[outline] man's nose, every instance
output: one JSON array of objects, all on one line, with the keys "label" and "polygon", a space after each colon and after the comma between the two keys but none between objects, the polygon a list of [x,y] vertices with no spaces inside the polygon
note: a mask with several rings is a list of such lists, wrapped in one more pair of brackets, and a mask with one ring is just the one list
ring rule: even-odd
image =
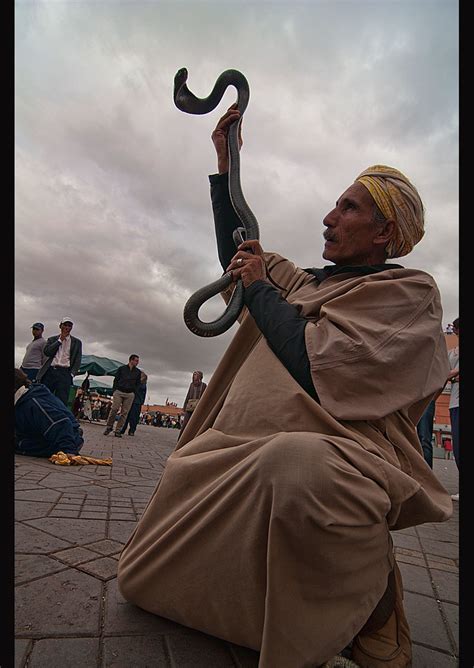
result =
[{"label": "man's nose", "polygon": [[323,221],[323,225],[327,227],[330,227],[335,225],[335,215],[336,209],[332,209],[324,218]]}]

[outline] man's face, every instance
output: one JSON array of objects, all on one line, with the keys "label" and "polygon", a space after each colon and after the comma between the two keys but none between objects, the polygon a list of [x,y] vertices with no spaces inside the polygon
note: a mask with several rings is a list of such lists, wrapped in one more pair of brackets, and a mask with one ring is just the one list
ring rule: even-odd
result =
[{"label": "man's face", "polygon": [[67,337],[70,333],[72,329],[73,325],[71,322],[67,322],[60,324],[60,330],[62,335]]},{"label": "man's face", "polygon": [[41,337],[43,332],[42,328],[32,327],[32,334],[35,340]]},{"label": "man's face", "polygon": [[363,265],[377,263],[374,259],[374,252],[380,255],[381,246],[374,243],[374,239],[381,226],[374,219],[374,201],[368,190],[361,183],[353,183],[339,198],[334,209],[325,216],[323,223],[327,228],[323,235],[326,240],[323,254],[323,258],[340,265]]},{"label": "man's face", "polygon": [[129,362],[130,367],[132,367],[132,368],[137,366],[139,362],[139,357],[132,357]]},{"label": "man's face", "polygon": [[195,383],[200,382],[201,378],[199,374],[196,372],[194,372],[192,378],[192,382]]}]

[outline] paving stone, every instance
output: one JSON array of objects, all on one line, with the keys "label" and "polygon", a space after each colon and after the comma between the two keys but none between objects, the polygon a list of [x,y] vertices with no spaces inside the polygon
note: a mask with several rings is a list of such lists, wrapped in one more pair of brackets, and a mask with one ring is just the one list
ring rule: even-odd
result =
[{"label": "paving stone", "polygon": [[456,651],[458,651],[459,645],[459,607],[458,605],[442,602],[441,605],[444,614],[448,622],[449,626],[454,638],[456,645]]},{"label": "paving stone", "polygon": [[422,646],[413,643],[412,648],[412,662],[413,668],[454,668],[458,666],[458,660],[454,656],[432,650]]},{"label": "paving stone", "polygon": [[108,528],[109,538],[123,543],[126,543],[136,525],[136,521],[110,520]]},{"label": "paving stone", "polygon": [[181,635],[192,631],[188,628],[174,622],[145,611],[138,607],[126,601],[118,589],[118,583],[116,578],[106,583],[106,608],[104,628],[105,635],[125,635],[176,634]]},{"label": "paving stone", "polygon": [[427,645],[434,649],[438,648],[449,652],[451,647],[443,621],[436,600],[419,594],[404,592],[404,607],[410,628],[413,641]]},{"label": "paving stone", "polygon": [[87,545],[88,548],[106,556],[108,556],[112,554],[122,550],[125,544],[113,540],[105,539],[91,544]]},{"label": "paving stone", "polygon": [[16,491],[35,491],[38,489],[38,485],[34,482],[24,482],[20,480],[21,481],[15,481],[15,487]]},{"label": "paving stone", "polygon": [[102,513],[108,509],[108,505],[107,503],[101,504],[103,505],[98,505],[94,502],[95,503],[92,503],[86,500],[86,501],[83,507],[83,511],[92,512],[100,512]]},{"label": "paving stone", "polygon": [[391,532],[392,538],[393,538],[398,535],[410,535],[415,536],[417,535],[416,531],[416,527],[408,527],[403,529],[394,531]]},{"label": "paving stone", "polygon": [[[82,497],[94,498],[100,501],[108,498],[108,490],[102,487],[89,484],[90,485],[83,485],[75,488],[78,493],[82,494]],[[67,487],[56,487],[56,489],[62,492],[68,492],[72,490],[69,486]]]},{"label": "paving stone", "polygon": [[435,596],[429,573],[426,568],[410,564],[406,564],[402,562],[399,566],[402,576],[404,590],[427,595],[433,597]]},{"label": "paving stone", "polygon": [[214,666],[221,668],[235,668],[235,664],[227,644],[215,638],[199,633],[194,632],[180,636],[167,636],[166,640],[170,653],[171,658],[173,663],[180,668],[207,668]]},{"label": "paving stone", "polygon": [[421,550],[415,550],[401,546],[397,546],[395,549],[397,554],[402,554],[406,556],[411,556],[415,558],[423,558],[423,554]]},{"label": "paving stone", "polygon": [[64,518],[68,518],[72,519],[79,518],[80,512],[79,510],[65,510],[56,508],[50,512],[49,516],[52,517]]},{"label": "paving stone", "polygon": [[86,548],[80,547],[74,547],[54,554],[54,557],[67,564],[73,566],[89,561],[97,557],[96,553]]},{"label": "paving stone", "polygon": [[399,564],[403,563],[416,565],[425,568],[426,566],[425,560],[423,556],[417,557],[400,553],[396,547],[395,552],[396,559]]},{"label": "paving stone", "polygon": [[454,560],[442,559],[438,557],[432,557],[431,555],[427,555],[427,560],[431,571],[438,570],[446,572],[459,573],[459,568]]},{"label": "paving stone", "polygon": [[70,546],[70,543],[47,534],[40,530],[20,523],[16,523],[14,532],[15,536],[15,553],[48,553],[65,548]]},{"label": "paving stone", "polygon": [[[116,480],[133,485],[143,485],[145,484],[144,480],[140,477],[135,475],[115,475],[114,478]],[[154,481],[152,484],[154,485]]]},{"label": "paving stone", "polygon": [[101,558],[81,564],[81,570],[83,570],[90,574],[103,580],[108,580],[117,576],[117,568],[118,562],[110,557],[101,557]]},{"label": "paving stone", "polygon": [[97,481],[94,483],[98,486],[96,487],[101,487],[106,489],[121,488],[125,486],[123,482],[115,480],[103,480]]},{"label": "paving stone", "polygon": [[72,569],[68,569],[63,572],[48,576],[34,582],[18,586],[15,592],[16,607],[15,622],[18,635],[33,638],[48,636],[79,635],[97,635],[99,631],[101,592],[101,583],[91,576]]},{"label": "paving stone", "polygon": [[105,537],[106,527],[106,520],[68,519],[67,523],[58,518],[52,517],[41,519],[28,521],[28,525],[45,530],[54,536],[59,536],[73,543],[78,544],[88,543]]},{"label": "paving stone", "polygon": [[19,639],[16,639],[14,645],[14,668],[24,668],[26,659],[29,651],[32,644],[32,641],[28,639],[23,640]]},{"label": "paving stone", "polygon": [[82,511],[80,515],[81,520],[82,519],[107,519],[107,513],[105,512],[94,512]]},{"label": "paving stone", "polygon": [[41,486],[50,489],[58,489],[66,487],[66,491],[73,491],[75,487],[89,483],[89,478],[81,475],[77,470],[75,471],[67,466],[67,470],[63,467],[59,473],[55,469],[40,482]]},{"label": "paving stone", "polygon": [[154,488],[149,490],[144,490],[141,488],[123,488],[112,490],[112,499],[116,500],[126,498],[147,502],[151,496]]},{"label": "paving stone", "polygon": [[99,650],[99,638],[63,638],[61,639],[41,639],[36,642],[28,664],[28,668],[62,667],[73,668],[91,668],[97,665]]},{"label": "paving stone", "polygon": [[444,572],[440,572],[437,570],[433,569],[431,575],[437,590],[440,600],[455,603],[459,603],[459,577],[458,573]]},{"label": "paving stone", "polygon": [[417,536],[413,536],[394,532],[392,535],[393,542],[395,546],[418,552],[421,552],[421,547],[420,542]]},{"label": "paving stone", "polygon": [[15,517],[18,521],[43,517],[47,515],[50,510],[54,507],[54,503],[47,503],[36,501],[29,501],[15,500],[14,509]]},{"label": "paving stone", "polygon": [[118,520],[135,521],[136,517],[135,513],[123,513],[111,512],[110,519],[113,520]]},{"label": "paving stone", "polygon": [[440,538],[445,536],[448,529],[446,523],[438,524],[431,524],[421,525],[416,527],[417,534],[421,540],[439,540]]},{"label": "paving stone", "polygon": [[63,570],[66,566],[47,556],[39,554],[32,555],[18,554],[15,558],[15,571],[14,569],[15,583],[18,584],[25,583],[43,576]]},{"label": "paving stone", "polygon": [[161,637],[151,637],[136,636],[132,637],[117,637],[105,638],[104,643],[103,668],[149,668],[169,668],[171,665],[168,659],[163,640]]},{"label": "paving stone", "polygon": [[424,550],[427,554],[438,556],[442,556],[447,558],[458,559],[459,557],[459,548],[457,543],[443,541],[437,541],[421,538],[421,542]]},{"label": "paving stone", "polygon": [[29,501],[33,501],[56,502],[60,499],[61,495],[60,493],[53,490],[45,489],[39,489],[41,490],[20,491],[15,490],[15,501],[20,500]]}]

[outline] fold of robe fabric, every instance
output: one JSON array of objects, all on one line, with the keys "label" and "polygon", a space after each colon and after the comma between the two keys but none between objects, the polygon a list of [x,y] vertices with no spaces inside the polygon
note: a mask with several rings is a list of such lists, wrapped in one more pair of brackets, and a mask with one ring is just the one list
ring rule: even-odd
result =
[{"label": "fold of robe fabric", "polygon": [[453,502],[424,460],[414,425],[433,395],[442,387],[449,368],[442,329],[439,291],[430,275],[412,269],[393,269],[366,276],[336,275],[321,282],[275,253],[264,255],[272,278],[282,287],[282,293],[308,320],[305,333],[313,379],[321,404],[317,403],[301,388],[269,348],[248,312],[243,312],[240,325],[166,465],[164,473],[119,560],[118,581],[123,597],[148,611],[218,637],[260,651],[259,668],[315,668],[341,651],[363,626],[383,594],[394,559],[389,530],[450,518]]}]

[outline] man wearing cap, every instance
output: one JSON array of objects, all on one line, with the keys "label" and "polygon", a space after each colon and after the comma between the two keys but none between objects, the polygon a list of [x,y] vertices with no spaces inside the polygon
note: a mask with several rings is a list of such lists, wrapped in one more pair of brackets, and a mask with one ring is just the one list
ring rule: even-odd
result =
[{"label": "man wearing cap", "polygon": [[260,653],[259,668],[302,668],[343,664],[334,655],[351,652],[353,661],[362,668],[405,668],[411,665],[410,631],[403,609],[403,585],[394,555],[390,530],[446,520],[452,515],[452,500],[424,460],[415,426],[427,405],[443,386],[449,370],[438,287],[430,274],[387,261],[408,254],[424,234],[424,209],[416,187],[398,170],[380,164],[367,168],[338,198],[333,209],[324,217],[324,259],[334,264],[303,270],[277,253],[264,252],[256,239],[234,247],[232,233],[241,224],[232,207],[228,187],[227,132],[240,113],[232,106],[219,122],[213,134],[219,173],[209,177],[219,254],[223,269],[244,282],[246,307],[240,317],[240,325],[167,463],[159,484],[119,558],[118,583],[123,597],[146,610]]},{"label": "man wearing cap", "polygon": [[47,359],[41,368],[36,378],[49,388],[52,393],[56,396],[67,406],[70,388],[74,377],[78,372],[81,364],[82,354],[82,341],[70,334],[73,327],[73,320],[69,317],[63,317],[59,323],[60,335],[49,337],[44,348],[44,353]]},{"label": "man wearing cap", "polygon": [[27,376],[30,381],[36,380],[38,372],[46,360],[47,359],[44,353],[44,348],[46,344],[46,340],[43,338],[44,326],[42,322],[37,322],[32,325],[32,330],[33,340],[27,345],[25,354],[21,365],[21,369]]}]

